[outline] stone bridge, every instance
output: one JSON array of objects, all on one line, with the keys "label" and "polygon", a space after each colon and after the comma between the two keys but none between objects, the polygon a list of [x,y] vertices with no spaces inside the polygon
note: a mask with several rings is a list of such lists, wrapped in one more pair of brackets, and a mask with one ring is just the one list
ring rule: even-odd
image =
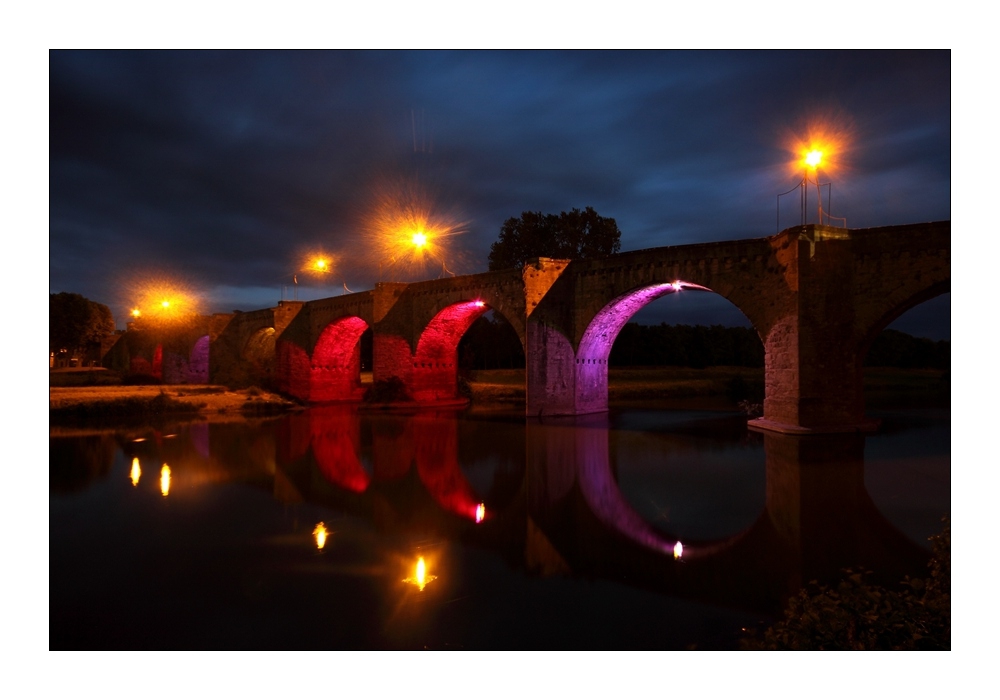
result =
[{"label": "stone bridge", "polygon": [[458,342],[477,318],[491,309],[509,321],[526,351],[526,413],[531,416],[588,414],[607,410],[608,357],[617,334],[639,309],[661,296],[711,290],[729,300],[750,320],[765,348],[765,396],[763,417],[750,423],[753,428],[791,433],[854,431],[871,427],[865,418],[862,378],[863,361],[875,336],[911,307],[950,290],[950,221],[863,229],[844,229],[815,225],[795,227],[768,238],[655,248],[584,261],[537,259],[518,269],[413,283],[379,283],[374,290],[306,302],[281,302],[278,307],[220,318],[211,337],[209,381],[221,382],[242,372],[271,381],[280,390],[311,403],[360,400],[360,339],[365,330],[372,329],[374,381],[398,379],[418,403],[457,400]]}]

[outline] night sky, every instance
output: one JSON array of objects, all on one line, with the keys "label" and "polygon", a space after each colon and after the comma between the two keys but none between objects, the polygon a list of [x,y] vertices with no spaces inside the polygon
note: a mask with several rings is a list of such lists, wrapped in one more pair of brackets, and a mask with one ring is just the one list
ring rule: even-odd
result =
[{"label": "night sky", "polygon": [[[856,228],[951,219],[951,57],[948,51],[891,52],[396,52],[53,52],[49,54],[49,178],[50,292],[75,292],[110,306],[120,328],[145,286],[165,282],[189,292],[203,313],[266,308],[294,295],[309,299],[369,289],[380,279],[405,281],[485,271],[489,249],[505,219],[529,210],[550,213],[589,206],[616,220],[622,232],[622,250],[768,236],[799,222],[798,195],[775,199],[801,180],[797,148],[820,135],[836,146],[819,175],[832,183],[832,213]],[[395,263],[373,243],[392,203],[417,208],[448,233],[425,265]],[[669,295],[636,317],[645,322],[738,324],[745,321],[736,309],[715,295]],[[950,294],[907,313],[894,327],[923,337],[950,338]],[[311,251],[333,256],[334,271],[322,278],[301,271]]]}]

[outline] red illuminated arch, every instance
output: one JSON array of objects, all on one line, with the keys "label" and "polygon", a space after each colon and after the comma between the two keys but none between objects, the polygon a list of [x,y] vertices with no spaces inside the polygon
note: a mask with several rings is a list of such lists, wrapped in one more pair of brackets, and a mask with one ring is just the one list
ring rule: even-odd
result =
[{"label": "red illuminated arch", "polygon": [[313,351],[310,366],[310,377],[309,400],[315,402],[348,401],[361,400],[364,391],[360,381],[360,338],[369,325],[358,316],[346,316],[335,320],[325,327]]},{"label": "red illuminated arch", "polygon": [[458,344],[461,338],[476,320],[492,307],[480,300],[468,300],[447,306],[436,314],[421,334],[413,359],[413,371],[410,389],[412,397],[418,401],[427,401],[456,398],[457,393]]}]

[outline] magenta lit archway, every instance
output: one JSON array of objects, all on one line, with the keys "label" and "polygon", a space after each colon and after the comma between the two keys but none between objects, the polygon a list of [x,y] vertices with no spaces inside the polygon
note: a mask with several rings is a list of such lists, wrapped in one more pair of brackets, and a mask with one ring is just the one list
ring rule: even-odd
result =
[{"label": "magenta lit archway", "polygon": [[461,302],[447,306],[436,314],[421,334],[413,359],[413,372],[410,392],[416,401],[429,401],[455,398],[457,393],[458,345],[462,337],[477,319],[492,308],[481,300],[475,299]]},{"label": "magenta lit archway", "polygon": [[596,410],[607,409],[607,392],[608,358],[618,334],[628,321],[642,308],[651,302],[666,295],[690,290],[711,291],[707,288],[693,283],[678,280],[667,283],[660,283],[635,289],[614,299],[600,310],[591,321],[582,337],[576,354],[577,376],[577,401],[579,405]]}]

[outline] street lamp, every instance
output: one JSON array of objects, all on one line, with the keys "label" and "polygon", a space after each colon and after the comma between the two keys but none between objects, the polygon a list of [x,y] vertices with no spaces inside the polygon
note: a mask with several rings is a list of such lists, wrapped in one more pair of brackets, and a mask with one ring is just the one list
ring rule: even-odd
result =
[{"label": "street lamp", "polygon": [[818,196],[818,224],[822,225],[822,198],[818,178],[818,166],[822,162],[823,152],[817,149],[813,149],[804,156],[804,161],[806,168],[804,175],[802,189],[802,194],[803,200],[802,204],[803,226],[806,222],[806,217],[808,194],[807,195],[809,170],[812,169],[817,190]]}]

